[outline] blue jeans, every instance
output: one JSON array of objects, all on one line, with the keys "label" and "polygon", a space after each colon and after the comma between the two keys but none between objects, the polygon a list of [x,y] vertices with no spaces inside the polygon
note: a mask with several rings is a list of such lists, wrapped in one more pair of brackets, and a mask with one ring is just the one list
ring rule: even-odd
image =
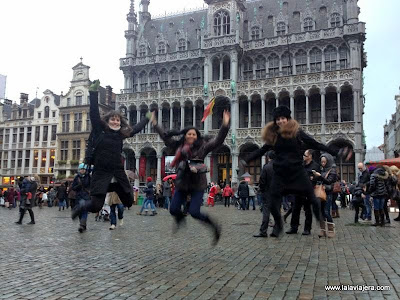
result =
[{"label": "blue jeans", "polygon": [[[85,221],[87,220],[88,212],[87,210],[82,210],[79,216],[79,220],[83,220]],[[84,207],[86,201],[83,199],[79,199],[78,201],[81,207]],[[65,203],[65,200],[64,201]]]},{"label": "blue jeans", "polygon": [[66,200],[65,199],[63,200],[59,200],[59,208],[64,207],[66,207]]},{"label": "blue jeans", "polygon": [[374,210],[383,210],[384,208],[385,198],[383,197],[374,197],[373,200]]},{"label": "blue jeans", "polygon": [[364,199],[365,210],[366,212],[365,218],[369,219],[370,221],[371,217],[371,210],[370,195],[366,195],[366,197]]},{"label": "blue jeans", "polygon": [[154,199],[146,198],[144,202],[140,211],[141,214],[145,208],[146,210],[147,208],[147,206],[150,205],[152,211],[155,211],[155,208],[153,200]]},{"label": "blue jeans", "polygon": [[169,208],[170,202],[170,197],[168,196],[164,196],[164,208],[167,209]]},{"label": "blue jeans", "polygon": [[203,197],[204,191],[192,191],[188,193],[176,190],[173,198],[171,202],[170,211],[171,215],[176,216],[177,220],[183,218],[182,205],[186,205],[187,196],[190,194],[191,196],[190,206],[188,212],[192,217],[199,220],[204,221],[208,220],[208,216],[201,213],[200,208],[203,201]]},{"label": "blue jeans", "polygon": [[257,194],[257,200],[258,206],[261,206],[262,204],[262,194]]},{"label": "blue jeans", "polygon": [[114,204],[112,205],[111,206],[110,219],[111,225],[117,225],[116,218],[116,207],[118,210],[118,219],[121,220],[123,219],[124,205],[122,204]]},{"label": "blue jeans", "polygon": [[331,194],[327,194],[327,197],[325,207],[325,213],[326,221],[329,222],[333,222],[332,216],[331,215],[331,211],[333,203],[333,195]]},{"label": "blue jeans", "polygon": [[255,209],[255,196],[250,196],[249,198],[248,205],[247,209],[249,209],[250,203],[252,202],[253,209]]}]

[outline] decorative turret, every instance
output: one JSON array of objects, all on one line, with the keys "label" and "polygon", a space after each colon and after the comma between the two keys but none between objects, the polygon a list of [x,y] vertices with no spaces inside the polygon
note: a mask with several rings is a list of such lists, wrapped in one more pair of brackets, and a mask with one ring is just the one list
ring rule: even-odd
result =
[{"label": "decorative turret", "polygon": [[134,0],[130,0],[130,10],[127,16],[128,25],[128,29],[125,33],[125,37],[127,41],[126,52],[126,57],[134,56],[136,52],[136,48],[137,32],[137,16],[134,9]]},{"label": "decorative turret", "polygon": [[358,23],[359,21],[359,17],[358,19],[359,14],[359,10],[358,3],[357,5],[358,0],[346,0],[347,18],[347,23],[350,24]]},{"label": "decorative turret", "polygon": [[139,13],[139,23],[144,26],[147,22],[151,20],[151,15],[148,10],[148,7],[150,3],[150,0],[141,0],[140,4],[141,8],[141,10]]}]

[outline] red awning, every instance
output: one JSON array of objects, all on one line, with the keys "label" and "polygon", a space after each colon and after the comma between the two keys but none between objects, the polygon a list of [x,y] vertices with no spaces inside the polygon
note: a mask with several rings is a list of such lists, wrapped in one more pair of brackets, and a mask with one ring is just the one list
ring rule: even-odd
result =
[{"label": "red awning", "polygon": [[390,166],[394,165],[400,168],[400,158],[390,158],[392,159],[388,159],[377,161],[366,162],[366,165],[369,166],[386,165],[390,167]]}]

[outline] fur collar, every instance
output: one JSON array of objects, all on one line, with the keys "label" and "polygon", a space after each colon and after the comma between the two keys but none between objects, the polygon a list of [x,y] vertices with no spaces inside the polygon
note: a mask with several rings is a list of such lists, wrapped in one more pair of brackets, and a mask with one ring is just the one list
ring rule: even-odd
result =
[{"label": "fur collar", "polygon": [[265,142],[269,145],[275,145],[278,135],[279,133],[283,139],[290,139],[296,137],[300,127],[299,123],[295,120],[293,119],[289,119],[287,124],[285,124],[281,129],[275,122],[271,121],[263,128],[262,133],[262,137]]}]

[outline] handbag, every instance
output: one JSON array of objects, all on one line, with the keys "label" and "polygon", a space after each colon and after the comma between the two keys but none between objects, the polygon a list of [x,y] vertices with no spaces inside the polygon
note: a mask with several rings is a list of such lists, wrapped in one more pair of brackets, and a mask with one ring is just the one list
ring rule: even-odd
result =
[{"label": "handbag", "polygon": [[333,186],[333,193],[341,193],[342,189],[341,188],[340,182],[335,182]]},{"label": "handbag", "polygon": [[315,197],[320,199],[322,201],[326,201],[327,197],[326,191],[325,190],[325,186],[322,184],[317,184],[314,189]]},{"label": "handbag", "polygon": [[[202,174],[202,173],[206,173],[208,172],[208,168],[206,164],[201,160],[195,160],[191,159],[193,160],[188,160],[188,164],[189,168],[193,173]],[[196,170],[194,173],[194,168]]]}]

